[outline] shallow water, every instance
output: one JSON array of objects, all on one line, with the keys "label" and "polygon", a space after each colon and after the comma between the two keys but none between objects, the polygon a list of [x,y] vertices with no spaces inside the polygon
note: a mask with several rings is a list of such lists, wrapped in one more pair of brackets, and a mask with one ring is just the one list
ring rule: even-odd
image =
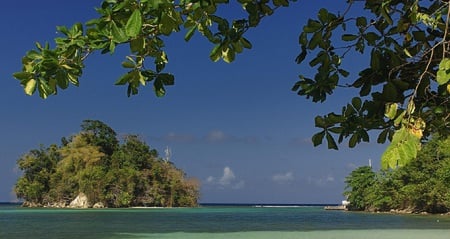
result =
[{"label": "shallow water", "polygon": [[268,239],[313,239],[317,238],[324,239],[394,239],[402,238],[415,239],[440,239],[449,238],[450,234],[450,230],[442,230],[436,229],[438,230],[341,230],[319,231],[297,231],[293,232],[277,231],[240,232],[224,233],[165,233],[143,234],[126,234],[118,235],[114,238],[152,239],[158,238],[163,239],[183,238],[188,239]]},{"label": "shallow water", "polygon": [[0,209],[0,238],[67,238],[88,239],[93,238],[128,239],[160,238],[164,239],[193,238],[199,239],[208,238],[233,238],[237,239],[244,238],[250,239],[254,238],[301,239],[317,239],[388,238],[421,238],[434,239],[450,237],[450,217],[437,215],[398,215],[359,213],[339,211],[326,211],[321,207],[261,207],[241,206],[225,207],[221,206],[192,208],[150,209],[95,209],[81,210],[59,209],[28,209],[10,205],[2,205]]}]

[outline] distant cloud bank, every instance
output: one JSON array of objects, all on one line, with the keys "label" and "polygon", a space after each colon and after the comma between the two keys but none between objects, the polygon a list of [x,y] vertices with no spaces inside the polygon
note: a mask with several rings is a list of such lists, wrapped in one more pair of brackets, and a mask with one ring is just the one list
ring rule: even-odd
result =
[{"label": "distant cloud bank", "polygon": [[294,180],[294,174],[291,172],[285,172],[287,173],[276,174],[272,176],[272,181],[282,184],[282,183],[286,183],[290,182]]},{"label": "distant cloud bank", "polygon": [[167,143],[221,143],[225,142],[230,143],[245,143],[252,144],[256,143],[270,140],[270,137],[262,138],[255,136],[241,136],[226,134],[223,130],[215,129],[210,131],[203,135],[188,134],[182,133],[170,132],[162,136],[158,137],[153,137],[150,139]]}]

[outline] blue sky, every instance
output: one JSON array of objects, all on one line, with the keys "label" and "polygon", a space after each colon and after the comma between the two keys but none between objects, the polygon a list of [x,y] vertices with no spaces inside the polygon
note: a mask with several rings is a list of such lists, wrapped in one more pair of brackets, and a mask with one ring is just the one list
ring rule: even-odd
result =
[{"label": "blue sky", "polygon": [[[96,17],[95,8],[101,1],[68,1],[44,0],[39,1],[8,1],[3,4],[0,25],[3,33],[1,39],[0,78],[3,82],[0,91],[0,159],[2,163],[0,170],[0,201],[10,201],[15,199],[12,188],[20,173],[15,166],[16,161],[21,155],[42,144],[59,143],[61,137],[79,133],[81,121],[85,119],[98,119],[108,124],[121,136],[131,133],[141,135],[150,146],[162,153],[167,146],[172,150],[171,160],[190,176],[198,178],[201,182],[201,202],[232,203],[338,203],[343,199],[344,179],[355,167],[368,164],[370,158],[376,166],[385,147],[374,142],[359,145],[355,150],[340,144],[340,151],[328,150],[325,146],[313,147],[310,138],[318,129],[314,128],[314,117],[338,110],[357,93],[351,90],[343,90],[330,97],[327,102],[315,104],[289,90],[297,80],[300,73],[309,74],[308,65],[295,65],[294,60],[299,51],[298,40],[299,32],[308,18],[315,16],[321,6],[343,12],[345,1],[328,0],[300,1],[264,20],[258,28],[249,30],[247,37],[253,44],[253,49],[240,54],[234,63],[211,62],[208,56],[212,46],[198,34],[188,43],[183,42],[183,33],[177,33],[166,42],[169,63],[166,70],[176,75],[176,85],[168,88],[167,96],[156,99],[151,87],[141,88],[139,95],[127,98],[125,87],[114,86],[115,80],[125,72],[120,66],[127,49],[120,50],[114,55],[93,55],[87,61],[80,87],[72,87],[46,100],[25,95],[18,81],[11,75],[22,68],[20,62],[25,52],[33,48],[35,42],[51,41],[57,36],[56,26],[84,22]],[[368,59],[355,57],[346,63],[353,77]]]}]

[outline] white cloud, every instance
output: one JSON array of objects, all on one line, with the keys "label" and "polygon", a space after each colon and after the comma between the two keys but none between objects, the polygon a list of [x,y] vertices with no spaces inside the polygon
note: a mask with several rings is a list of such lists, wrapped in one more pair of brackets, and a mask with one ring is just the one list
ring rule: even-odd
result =
[{"label": "white cloud", "polygon": [[215,180],[215,178],[211,176],[209,176],[206,180],[207,183],[213,183]]},{"label": "white cloud", "polygon": [[272,176],[272,180],[277,183],[284,183],[289,182],[294,180],[294,176],[292,172],[285,172],[287,173],[277,174],[276,174]]},{"label": "white cloud", "polygon": [[233,189],[240,189],[244,188],[245,184],[246,183],[242,180],[232,186]]},{"label": "white cloud", "polygon": [[335,182],[335,180],[334,176],[330,175],[329,175],[322,177],[318,178],[308,177],[307,181],[308,181],[309,184],[314,184],[318,186],[324,186],[329,184]]},{"label": "white cloud", "polygon": [[173,132],[169,132],[169,133],[159,138],[156,139],[159,140],[166,142],[178,142],[187,143],[194,142],[196,141],[196,137],[194,135],[186,134],[181,134]]},{"label": "white cloud", "polygon": [[333,176],[329,175],[328,177],[327,175],[326,182],[334,182],[335,180],[335,178]]},{"label": "white cloud", "polygon": [[224,186],[229,185],[234,181],[236,177],[235,176],[233,172],[229,167],[225,167],[223,171],[223,176],[220,178],[219,183],[220,184]]},{"label": "white cloud", "polygon": [[217,142],[225,140],[227,137],[225,133],[223,131],[219,130],[212,130],[214,131],[210,131],[206,136],[206,140],[209,142]]},{"label": "white cloud", "polygon": [[207,177],[206,182],[208,184],[212,185],[216,185],[220,188],[222,189],[226,188],[239,189],[243,188],[245,186],[245,182],[242,180],[237,181],[237,178],[231,168],[227,166],[228,167],[224,167],[222,176],[218,177],[211,176]]}]

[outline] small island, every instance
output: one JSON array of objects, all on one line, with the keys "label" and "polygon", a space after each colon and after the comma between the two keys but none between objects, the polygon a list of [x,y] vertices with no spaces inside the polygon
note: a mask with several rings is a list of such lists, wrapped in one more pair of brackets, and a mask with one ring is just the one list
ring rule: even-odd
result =
[{"label": "small island", "polygon": [[18,167],[23,173],[16,183],[14,190],[18,198],[23,200],[23,207],[92,208],[98,208],[109,207],[113,208],[124,207],[192,207],[198,205],[199,191],[199,181],[194,178],[187,178],[184,172],[166,158],[161,158],[156,150],[151,148],[136,135],[127,135],[119,142],[115,131],[103,122],[96,120],[84,120],[81,126],[82,131],[68,138],[63,137],[60,145],[53,144],[48,147],[40,146],[40,148],[31,150],[18,160]]},{"label": "small island", "polygon": [[370,166],[363,166],[353,170],[346,179],[346,190],[344,194],[350,202],[348,209],[375,212],[408,213],[417,213],[424,214],[428,213],[437,214],[442,214],[449,213],[450,209],[450,137],[435,135],[428,141],[422,144],[422,148],[415,159],[406,165],[392,169],[383,169],[378,172],[374,172]]}]

